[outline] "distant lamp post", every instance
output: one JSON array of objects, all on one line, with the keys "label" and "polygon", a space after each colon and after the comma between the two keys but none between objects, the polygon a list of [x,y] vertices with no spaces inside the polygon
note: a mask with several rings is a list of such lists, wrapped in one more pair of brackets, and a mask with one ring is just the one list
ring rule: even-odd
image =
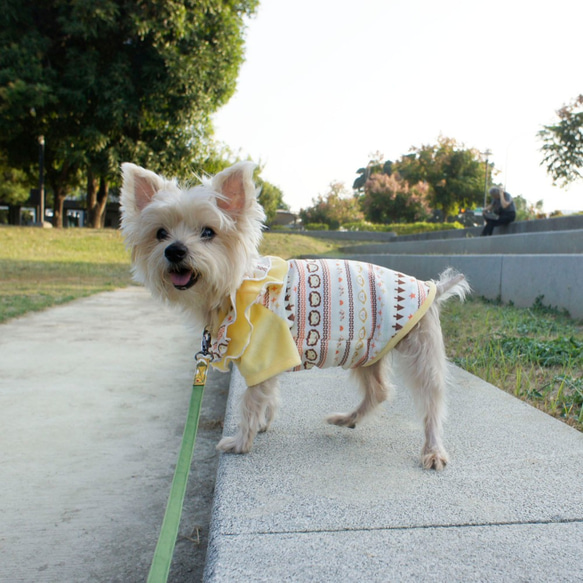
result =
[{"label": "distant lamp post", "polygon": [[39,199],[40,225],[43,226],[45,218],[45,207],[44,184],[44,158],[45,140],[43,135],[38,137],[39,147]]},{"label": "distant lamp post", "polygon": [[487,205],[488,185],[489,163],[488,157],[493,153],[488,149],[486,151],[481,154],[486,157],[485,164],[485,181],[484,198],[484,202],[483,206],[486,207]]}]

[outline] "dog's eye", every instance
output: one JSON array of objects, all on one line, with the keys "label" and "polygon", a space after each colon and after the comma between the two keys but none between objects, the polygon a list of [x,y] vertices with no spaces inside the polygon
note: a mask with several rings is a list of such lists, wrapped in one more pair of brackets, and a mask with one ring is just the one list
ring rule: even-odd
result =
[{"label": "dog's eye", "polygon": [[156,238],[160,241],[165,240],[169,238],[169,234],[165,229],[161,228],[157,231],[156,236]]},{"label": "dog's eye", "polygon": [[215,233],[213,229],[209,227],[204,227],[201,232],[201,238],[204,239],[212,239],[215,235]]}]

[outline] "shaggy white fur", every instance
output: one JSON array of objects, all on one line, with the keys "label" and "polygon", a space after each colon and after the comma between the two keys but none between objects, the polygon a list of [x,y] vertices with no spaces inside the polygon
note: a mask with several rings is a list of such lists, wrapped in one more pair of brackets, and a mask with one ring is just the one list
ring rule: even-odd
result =
[{"label": "shaggy white fur", "polygon": [[[217,329],[222,315],[229,310],[232,296],[259,259],[258,248],[262,235],[264,213],[257,201],[257,191],[253,181],[254,164],[244,161],[191,188],[181,188],[178,184],[132,164],[123,164],[122,211],[122,231],[132,255],[134,277],[148,288],[154,296],[182,309],[200,328]],[[331,424],[353,428],[387,398],[391,389],[388,380],[388,370],[393,351],[404,363],[405,376],[424,420],[425,440],[421,455],[422,467],[441,470],[449,460],[442,442],[442,427],[445,413],[446,359],[439,318],[439,306],[450,297],[456,296],[463,300],[470,289],[464,277],[450,269],[445,271],[436,283],[436,299],[427,312],[395,349],[373,364],[352,370],[363,393],[362,402],[353,412],[332,414],[326,419]],[[256,434],[268,429],[277,412],[279,402],[277,376],[248,388],[242,398],[239,428],[234,436],[223,437],[217,447],[224,452],[245,453],[251,449]]]}]

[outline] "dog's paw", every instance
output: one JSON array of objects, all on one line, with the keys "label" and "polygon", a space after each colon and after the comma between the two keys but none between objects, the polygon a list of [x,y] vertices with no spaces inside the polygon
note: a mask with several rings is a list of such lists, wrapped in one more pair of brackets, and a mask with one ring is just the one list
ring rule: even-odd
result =
[{"label": "dog's paw", "polygon": [[436,471],[440,471],[444,469],[448,462],[448,457],[445,451],[423,451],[421,461],[424,469],[435,469]]},{"label": "dog's paw", "polygon": [[220,451],[227,453],[233,453],[240,454],[249,452],[251,448],[251,444],[245,444],[242,439],[238,438],[238,435],[233,437],[225,437],[220,440],[216,447]]},{"label": "dog's paw", "polygon": [[342,414],[338,413],[330,415],[326,418],[327,423],[338,426],[347,427],[353,429],[356,427],[356,416],[354,413],[350,414]]}]

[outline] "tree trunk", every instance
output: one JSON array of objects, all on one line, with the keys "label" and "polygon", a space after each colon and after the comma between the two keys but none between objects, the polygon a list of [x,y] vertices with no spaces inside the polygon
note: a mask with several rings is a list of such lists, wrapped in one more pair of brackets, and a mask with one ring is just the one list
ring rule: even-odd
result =
[{"label": "tree trunk", "polygon": [[86,226],[92,228],[96,228],[96,215],[97,193],[97,179],[89,167],[87,170],[87,217]]},{"label": "tree trunk", "polygon": [[60,170],[53,170],[49,164],[46,172],[47,182],[51,185],[53,193],[53,227],[61,229],[64,225],[64,203],[68,193],[69,183],[69,179],[74,170],[67,162],[64,162]]},{"label": "tree trunk", "polygon": [[105,214],[108,197],[109,189],[109,185],[107,179],[101,176],[97,199],[98,206],[99,224],[99,228],[104,228],[105,224]]},{"label": "tree trunk", "polygon": [[105,223],[105,211],[107,202],[109,186],[106,177],[99,177],[99,188],[97,183],[97,179],[91,170],[87,170],[87,209],[88,215],[87,222],[87,226],[91,228],[103,228]]},{"label": "tree trunk", "polygon": [[54,199],[53,208],[53,227],[58,228],[63,228],[64,224],[64,204],[67,194],[66,187],[61,184],[53,185],[53,195]]}]

